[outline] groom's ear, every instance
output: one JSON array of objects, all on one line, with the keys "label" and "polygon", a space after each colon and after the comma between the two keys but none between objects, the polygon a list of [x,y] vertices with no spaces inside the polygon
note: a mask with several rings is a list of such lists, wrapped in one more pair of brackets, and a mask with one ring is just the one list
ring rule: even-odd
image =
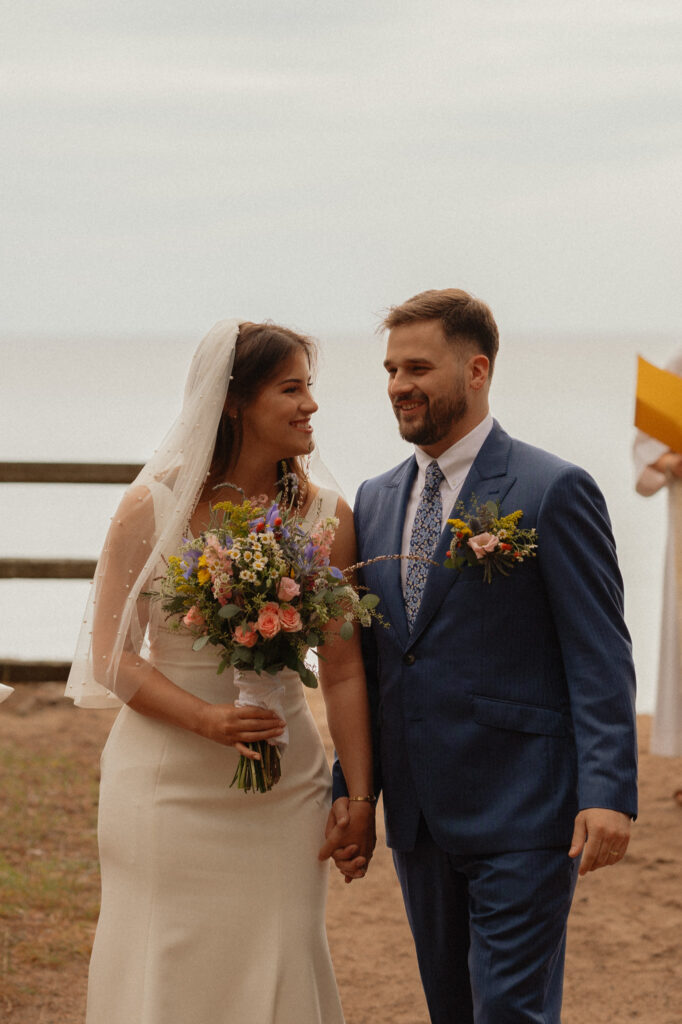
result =
[{"label": "groom's ear", "polygon": [[477,353],[468,360],[467,369],[469,377],[468,383],[471,390],[479,391],[487,385],[489,380],[490,364],[488,357],[481,353]]}]

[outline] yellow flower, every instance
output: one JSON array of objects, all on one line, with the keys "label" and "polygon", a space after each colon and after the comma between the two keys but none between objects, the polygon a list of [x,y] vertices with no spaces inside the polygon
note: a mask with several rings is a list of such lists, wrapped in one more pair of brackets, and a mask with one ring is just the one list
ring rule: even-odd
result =
[{"label": "yellow flower", "polygon": [[197,577],[198,581],[202,585],[206,583],[210,580],[210,573],[208,569],[204,567],[198,569],[197,573]]},{"label": "yellow flower", "polygon": [[460,519],[456,518],[448,519],[448,523],[453,526],[455,530],[462,531],[467,530],[468,528],[466,523]]},{"label": "yellow flower", "polygon": [[498,527],[512,533],[516,530],[517,525],[523,514],[523,510],[517,510],[498,520],[497,523]]}]

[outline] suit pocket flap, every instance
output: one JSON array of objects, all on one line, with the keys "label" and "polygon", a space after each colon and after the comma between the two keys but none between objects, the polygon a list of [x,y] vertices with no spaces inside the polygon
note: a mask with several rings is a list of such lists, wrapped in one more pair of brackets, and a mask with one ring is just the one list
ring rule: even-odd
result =
[{"label": "suit pocket flap", "polygon": [[563,714],[555,709],[479,696],[472,696],[474,721],[484,725],[515,731],[552,736],[568,736],[568,728]]}]

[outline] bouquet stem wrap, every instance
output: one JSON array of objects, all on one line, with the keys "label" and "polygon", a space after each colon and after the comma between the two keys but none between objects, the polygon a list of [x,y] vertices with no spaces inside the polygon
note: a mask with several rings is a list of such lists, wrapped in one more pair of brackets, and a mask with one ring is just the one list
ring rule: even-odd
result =
[{"label": "bouquet stem wrap", "polygon": [[[245,792],[254,791],[265,792],[270,790],[281,778],[280,757],[285,751],[289,741],[288,726],[276,739],[248,743],[246,746],[261,753],[261,760],[251,760],[242,754],[231,785],[236,785]],[[235,701],[235,706],[240,707],[254,706],[274,711],[281,719],[285,719],[283,706],[284,684],[275,676],[262,676],[254,671],[234,669],[234,683],[239,691],[239,696]]]}]

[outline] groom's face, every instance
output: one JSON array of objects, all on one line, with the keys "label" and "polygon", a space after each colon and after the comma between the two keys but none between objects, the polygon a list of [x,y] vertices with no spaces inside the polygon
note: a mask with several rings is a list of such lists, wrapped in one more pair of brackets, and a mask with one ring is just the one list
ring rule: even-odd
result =
[{"label": "groom's face", "polygon": [[465,419],[469,407],[467,397],[465,362],[459,349],[447,341],[439,320],[428,320],[402,325],[391,330],[388,337],[387,352],[384,364],[389,376],[388,392],[402,437],[412,443],[428,449],[436,447],[444,451],[457,437],[458,425]]}]

